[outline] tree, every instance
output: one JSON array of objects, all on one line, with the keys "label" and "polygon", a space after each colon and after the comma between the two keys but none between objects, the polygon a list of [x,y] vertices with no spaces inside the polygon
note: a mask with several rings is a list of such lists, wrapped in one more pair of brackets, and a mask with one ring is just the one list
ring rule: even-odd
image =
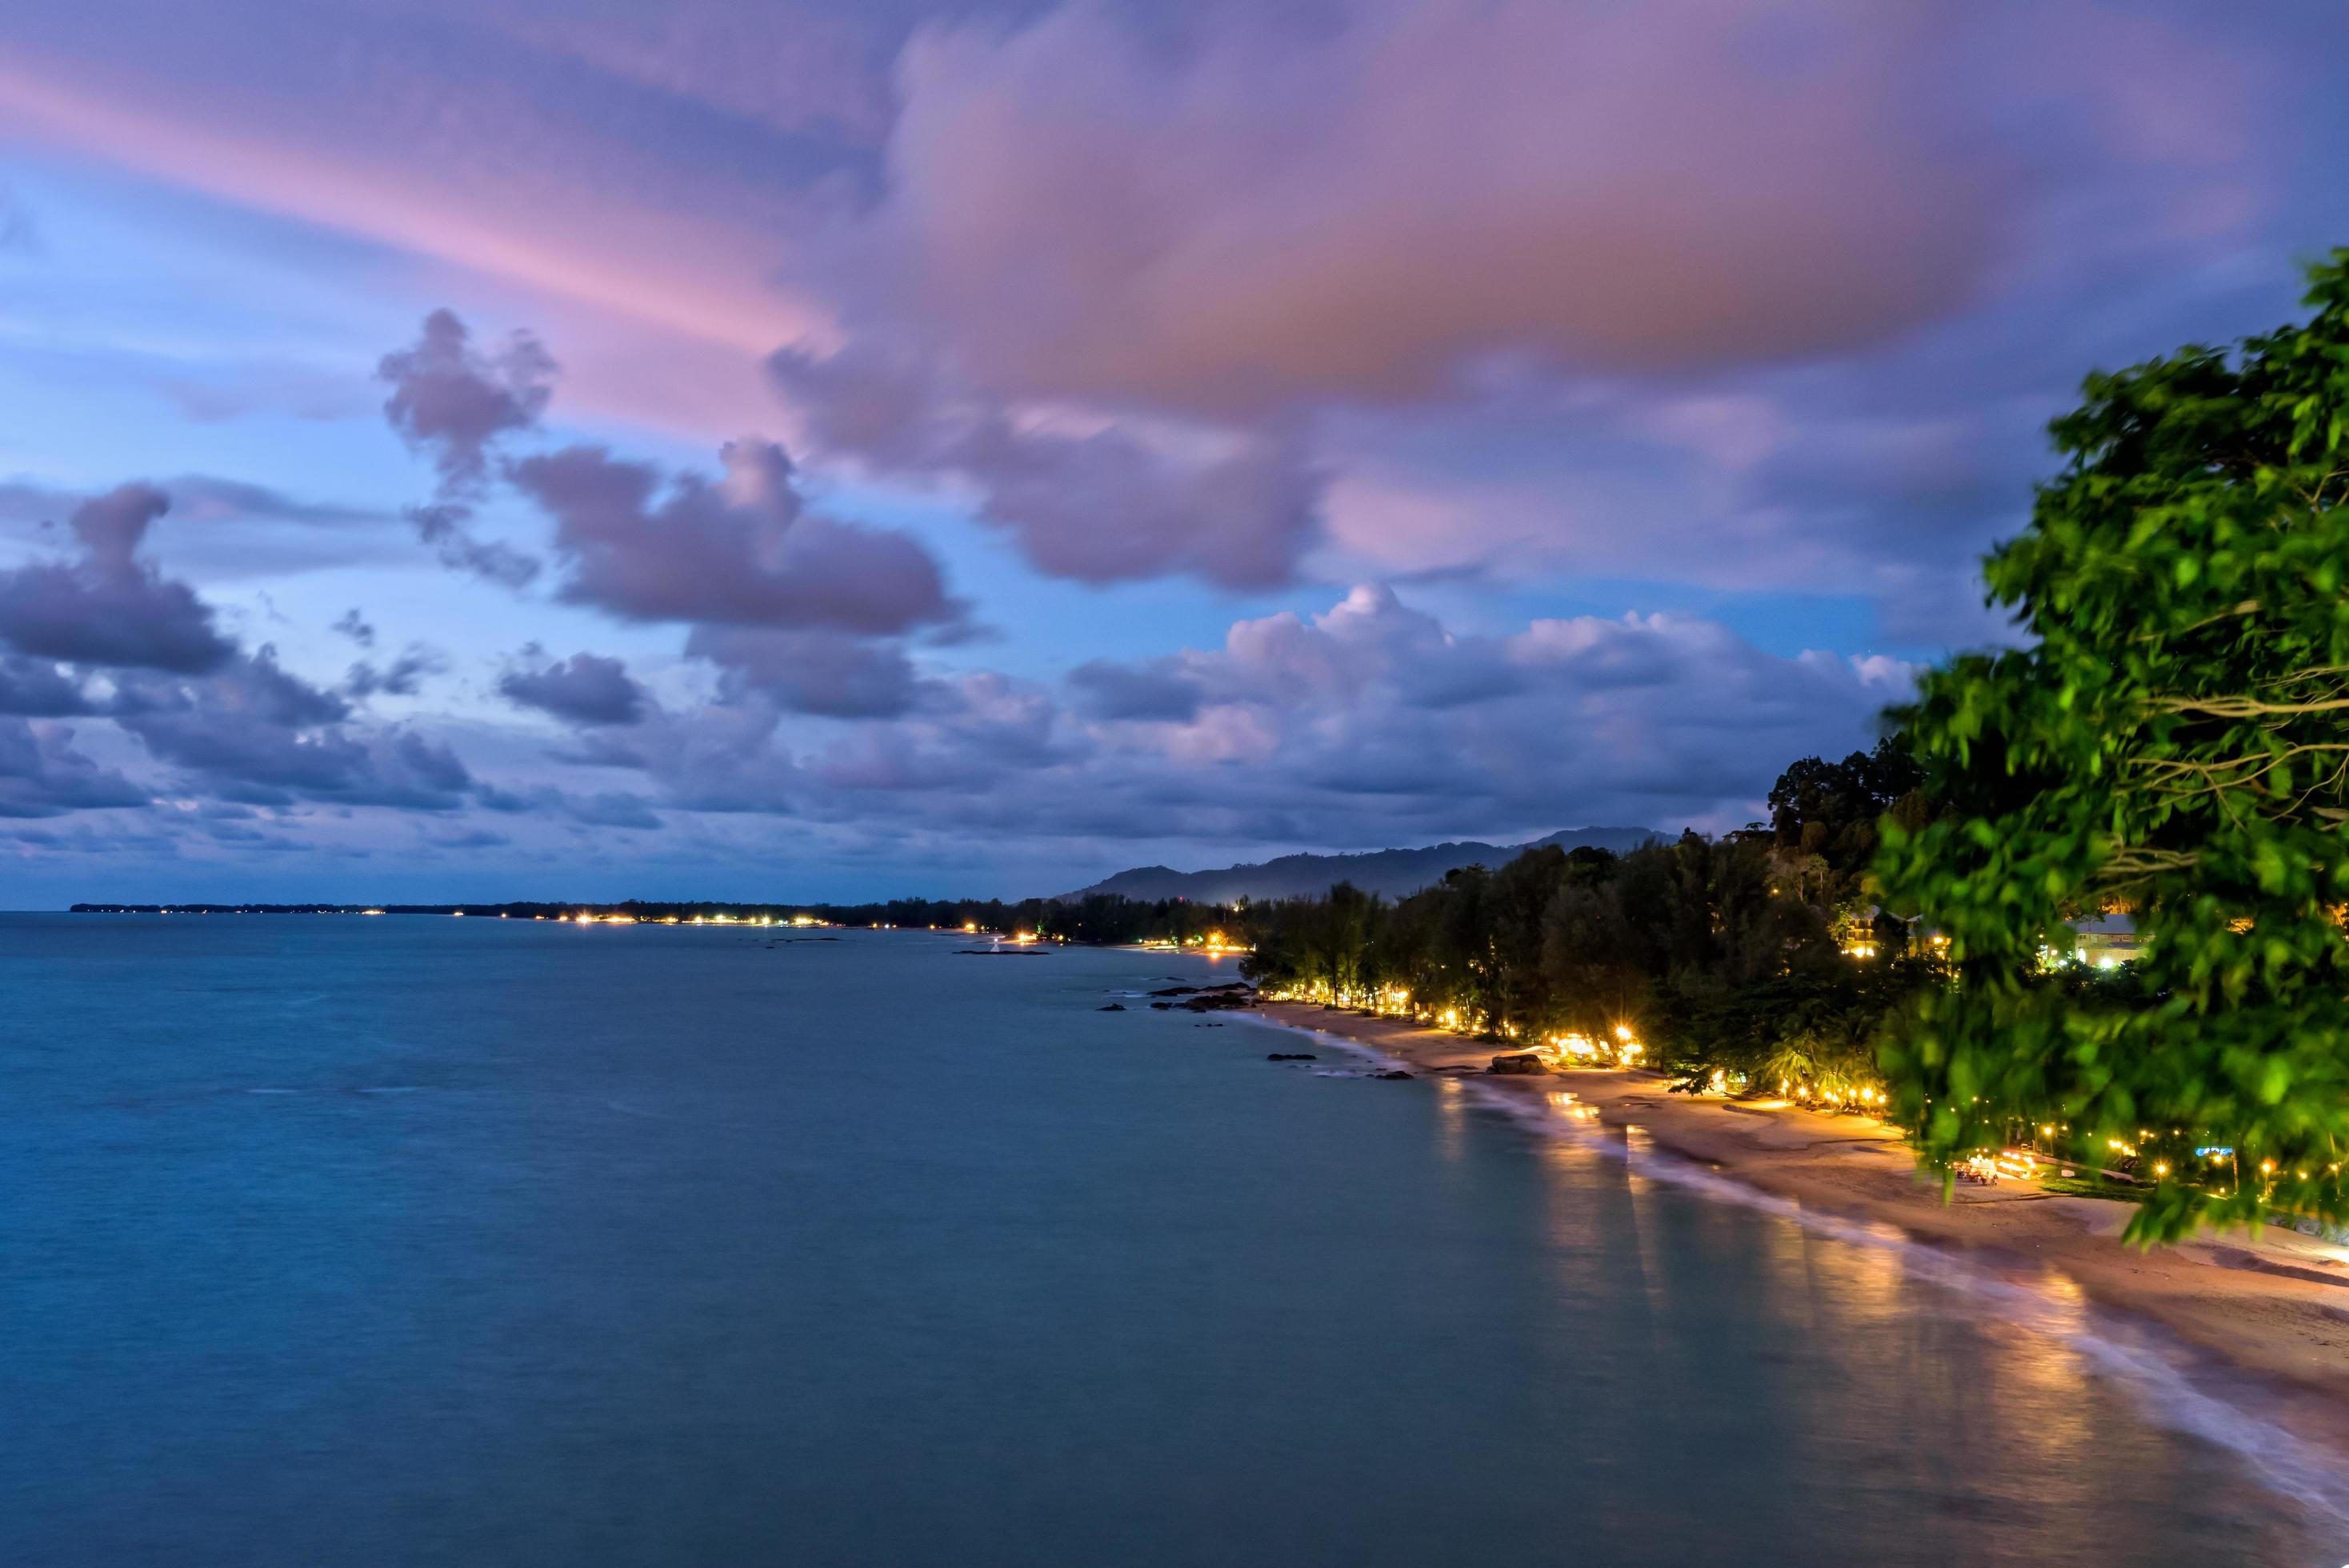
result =
[{"label": "tree", "polygon": [[[1962,657],[1929,675],[1900,719],[1939,819],[1887,824],[1876,871],[1888,902],[1947,934],[1957,983],[1920,1001],[1882,1057],[1928,1158],[1942,1164],[2009,1138],[2016,1123],[2053,1115],[2094,1150],[2158,1140],[2231,1150],[2228,1179],[2200,1181],[2191,1155],[2170,1165],[2130,1229],[2137,1240],[2173,1238],[2202,1221],[2254,1220],[2274,1210],[2344,1218],[2343,1144],[2349,1137],[2349,963],[2339,914],[2349,887],[2349,250],[2311,271],[2311,321],[2244,341],[2234,354],[2200,346],[2085,383],[2084,406],[2051,427],[2067,467],[2038,493],[2029,528],[1986,561],[1992,603],[2013,611],[2031,646]],[[2065,944],[2065,919],[2120,906],[2134,912],[2142,941],[2137,985],[2111,995],[2050,983],[2042,949]]]},{"label": "tree", "polygon": [[1345,1001],[1361,990],[1364,955],[1371,923],[1380,901],[1343,881],[1330,887],[1327,900],[1320,904],[1312,944],[1316,977],[1326,983],[1332,1001]]},{"label": "tree", "polygon": [[[1860,881],[1878,850],[1879,820],[1917,795],[1923,775],[1902,736],[1882,738],[1872,752],[1852,752],[1839,764],[1808,757],[1788,766],[1770,792],[1772,835],[1790,872],[1805,882],[1810,901],[1826,906],[1850,899],[1859,892]],[[1906,809],[1913,815],[1920,808],[1912,802]]]},{"label": "tree", "polygon": [[1556,1006],[1543,958],[1545,913],[1568,871],[1567,852],[1555,845],[1527,850],[1492,875],[1485,913],[1494,975],[1492,1024],[1505,1033],[1513,1028],[1527,1037],[1541,1035],[1555,1022]]},{"label": "tree", "polygon": [[1541,967],[1557,1007],[1557,1021],[1568,1029],[1600,1038],[1618,1026],[1629,1026],[1644,1037],[1651,1032],[1648,1016],[1652,983],[1610,881],[1571,878],[1557,890],[1545,912]]},{"label": "tree", "polygon": [[1720,988],[1690,1000],[1677,1022],[1678,1062],[1685,1088],[1702,1087],[1715,1070],[1743,1075],[1762,1091],[1820,1096],[1838,1104],[1857,1099],[1876,1083],[1876,1043],[1889,1016],[1938,981],[1937,966],[1927,960],[1905,959],[1881,964],[1810,964],[1734,987]]}]

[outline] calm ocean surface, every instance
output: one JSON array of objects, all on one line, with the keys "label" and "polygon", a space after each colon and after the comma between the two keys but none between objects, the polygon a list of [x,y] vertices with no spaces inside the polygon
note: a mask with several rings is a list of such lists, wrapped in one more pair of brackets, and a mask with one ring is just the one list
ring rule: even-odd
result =
[{"label": "calm ocean surface", "polygon": [[1107,994],[1209,973],[1207,962],[1110,951],[978,960],[925,933],[778,944],[740,929],[585,929],[472,918],[0,916],[0,1564],[2168,1564],[2341,1563],[2339,1525],[2299,1512],[2230,1449],[2157,1424],[2152,1403],[2060,1338],[2006,1326],[1903,1257],[1652,1179],[1591,1143],[1537,1136],[1454,1085],[1327,1076],[1263,1059],[1299,1037],[1186,1014],[1097,1013]]}]

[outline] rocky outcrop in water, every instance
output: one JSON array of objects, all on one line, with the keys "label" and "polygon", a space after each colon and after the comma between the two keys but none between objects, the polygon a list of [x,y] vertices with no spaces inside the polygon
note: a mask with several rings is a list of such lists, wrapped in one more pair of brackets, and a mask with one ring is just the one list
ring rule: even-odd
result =
[{"label": "rocky outcrop in water", "polygon": [[1246,982],[1234,982],[1217,985],[1203,987],[1174,987],[1151,993],[1154,996],[1180,996],[1185,1000],[1170,1004],[1195,1012],[1240,1009],[1254,1006],[1257,999],[1254,987]]}]

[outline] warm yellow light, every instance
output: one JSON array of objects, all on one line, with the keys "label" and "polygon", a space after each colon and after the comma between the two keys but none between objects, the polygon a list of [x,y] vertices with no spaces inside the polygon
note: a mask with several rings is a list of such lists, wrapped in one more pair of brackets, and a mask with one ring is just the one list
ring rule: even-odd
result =
[{"label": "warm yellow light", "polygon": [[978,929],[975,922],[966,922],[961,928],[965,934],[975,934]]}]

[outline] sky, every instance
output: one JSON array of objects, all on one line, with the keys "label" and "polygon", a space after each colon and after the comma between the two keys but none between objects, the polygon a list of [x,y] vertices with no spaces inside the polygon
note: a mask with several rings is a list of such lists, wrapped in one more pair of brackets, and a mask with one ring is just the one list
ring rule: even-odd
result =
[{"label": "sky", "polygon": [[1754,819],[1787,761],[1868,746],[1923,665],[2006,634],[1981,600],[1979,557],[2021,527],[2052,461],[2044,432],[2089,373],[2290,320],[2304,262],[2349,239],[2349,12],[2336,5],[1963,0],[84,0],[15,10],[0,35],[0,908],[93,900],[814,899],[1058,893],[1116,871],[1619,825],[1720,832]]}]

